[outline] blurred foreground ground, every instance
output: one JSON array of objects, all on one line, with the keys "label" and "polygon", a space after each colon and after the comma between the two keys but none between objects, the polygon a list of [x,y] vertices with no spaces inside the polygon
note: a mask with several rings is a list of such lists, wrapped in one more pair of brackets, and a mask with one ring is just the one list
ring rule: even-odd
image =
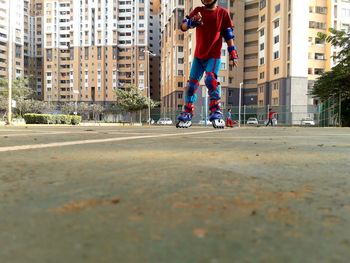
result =
[{"label": "blurred foreground ground", "polygon": [[0,262],[56,262],[122,262],[189,262],[229,263],[236,262],[350,262],[350,129],[324,128],[239,128],[220,130],[202,127],[194,127],[190,129],[177,129],[173,127],[0,127]]}]

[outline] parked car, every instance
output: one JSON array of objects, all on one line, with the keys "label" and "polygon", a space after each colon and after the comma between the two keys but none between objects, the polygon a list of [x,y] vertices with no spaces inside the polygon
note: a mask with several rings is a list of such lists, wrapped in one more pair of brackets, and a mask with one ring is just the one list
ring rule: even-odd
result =
[{"label": "parked car", "polygon": [[246,123],[248,125],[253,125],[257,126],[258,125],[258,121],[257,118],[251,117],[249,118],[248,119]]},{"label": "parked car", "polygon": [[[201,125],[205,125],[205,119],[203,119],[199,121],[198,124]],[[212,125],[212,122],[207,119],[207,125]]]},{"label": "parked car", "polygon": [[312,118],[308,117],[304,118],[301,120],[301,126],[315,126],[315,122]]},{"label": "parked car", "polygon": [[157,122],[158,125],[172,125],[173,123],[171,119],[170,118],[166,118],[166,117],[164,118],[160,118]]}]

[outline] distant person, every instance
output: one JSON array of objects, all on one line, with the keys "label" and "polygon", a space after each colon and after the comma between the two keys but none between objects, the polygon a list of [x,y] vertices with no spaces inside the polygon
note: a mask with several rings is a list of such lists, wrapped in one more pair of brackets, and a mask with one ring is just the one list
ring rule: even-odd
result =
[{"label": "distant person", "polygon": [[272,111],[271,107],[269,110],[268,117],[268,121],[266,125],[266,128],[270,123],[272,127],[273,125],[274,127],[273,120],[274,114],[277,112]]},{"label": "distant person", "polygon": [[228,109],[226,115],[226,126],[229,127],[233,128],[233,124],[232,117],[231,109]]}]

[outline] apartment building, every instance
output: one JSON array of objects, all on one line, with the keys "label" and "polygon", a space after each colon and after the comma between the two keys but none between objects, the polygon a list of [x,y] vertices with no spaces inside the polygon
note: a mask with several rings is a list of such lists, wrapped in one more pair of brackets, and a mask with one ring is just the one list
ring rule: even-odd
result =
[{"label": "apartment building", "polygon": [[24,63],[24,76],[29,77],[29,87],[33,89],[38,98],[42,99],[43,77],[43,0],[24,0],[24,20],[23,24],[24,38],[24,51],[23,55]]},{"label": "apartment building", "polygon": [[[292,111],[291,106],[298,105],[306,107],[307,103],[308,73],[308,45],[307,43],[309,35],[309,5],[308,1],[303,2],[272,0],[269,1],[261,0],[259,8],[259,33],[258,88],[258,106],[278,106],[282,105],[287,107],[286,111]],[[323,26],[322,21],[314,27],[319,27]],[[299,108],[298,110],[304,112],[305,108]],[[289,119],[284,121],[290,122]]]},{"label": "apartment building", "polygon": [[[227,85],[227,91],[226,95],[227,107],[238,106],[239,104],[239,94],[241,91],[241,105],[257,105],[257,91],[258,69],[257,61],[258,61],[258,38],[259,15],[258,17],[259,4],[259,0],[246,0],[248,1],[231,0],[229,4],[230,15],[234,23],[235,41],[238,50],[239,58],[239,64],[237,68],[232,68],[232,65],[229,65],[228,75],[229,77]],[[240,84],[243,83],[242,88],[240,92]],[[226,49],[221,52],[225,53]]]},{"label": "apartment building", "polygon": [[23,49],[24,43],[23,19],[24,15],[24,4],[22,0],[0,0],[0,78],[8,78],[9,52],[9,44],[12,48],[12,78],[16,78],[22,76],[24,72]]},{"label": "apartment building", "polygon": [[181,110],[183,106],[183,91],[186,84],[185,65],[185,34],[179,29],[179,25],[183,19],[184,15],[185,1],[181,0],[175,1],[166,0],[161,2],[161,77],[161,105],[163,109],[176,109]]},{"label": "apartment building", "polygon": [[344,29],[348,28],[350,17],[349,0],[315,0],[303,1],[259,0],[259,31],[258,90],[258,105],[261,106],[284,107],[285,113],[292,113],[284,121],[289,124],[298,122],[293,116],[299,119],[302,114],[312,113],[312,105],[317,104],[316,100],[309,95],[317,78],[326,70],[330,69],[336,62],[331,58],[337,51],[318,37],[318,32],[327,33],[329,28]]},{"label": "apartment building", "polygon": [[[115,89],[131,85],[136,86],[148,94],[148,88],[152,86],[150,79],[155,79],[155,86],[159,81],[159,66],[152,64],[150,54],[159,54],[159,37],[153,41],[154,37],[150,25],[157,23],[157,15],[152,8],[155,1],[141,1],[83,0],[79,1],[69,0],[43,0],[42,6],[43,18],[43,66],[45,70],[43,76],[43,94],[46,101],[60,102],[71,101],[79,101],[99,103],[103,104],[115,101]],[[149,70],[152,65],[152,75]]]}]

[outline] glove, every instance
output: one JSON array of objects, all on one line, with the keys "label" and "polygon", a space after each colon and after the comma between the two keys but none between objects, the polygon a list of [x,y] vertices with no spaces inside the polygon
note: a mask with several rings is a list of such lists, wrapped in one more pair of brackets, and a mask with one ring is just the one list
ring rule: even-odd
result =
[{"label": "glove", "polygon": [[231,60],[235,62],[239,61],[238,60],[238,55],[236,47],[233,45],[234,46],[229,46],[228,48],[228,52],[230,57],[230,61]]},{"label": "glove", "polygon": [[202,19],[202,17],[200,13],[198,13],[198,14],[191,18],[188,16],[185,17],[187,18],[183,20],[183,23],[186,23],[188,29],[197,27],[202,25],[203,24]]}]

